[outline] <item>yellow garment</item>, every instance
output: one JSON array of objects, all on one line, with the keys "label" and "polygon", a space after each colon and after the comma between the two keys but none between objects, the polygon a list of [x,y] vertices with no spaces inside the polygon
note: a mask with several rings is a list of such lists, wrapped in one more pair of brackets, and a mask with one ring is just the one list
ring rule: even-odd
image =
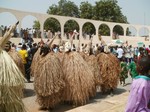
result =
[{"label": "yellow garment", "polygon": [[18,51],[22,59],[24,65],[25,64],[27,63],[26,58],[28,57],[28,53],[27,50],[20,50]]}]

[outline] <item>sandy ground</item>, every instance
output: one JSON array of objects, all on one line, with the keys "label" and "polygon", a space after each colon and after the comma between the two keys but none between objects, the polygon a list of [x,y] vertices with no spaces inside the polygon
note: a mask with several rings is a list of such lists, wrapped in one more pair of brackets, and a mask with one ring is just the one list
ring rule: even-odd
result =
[{"label": "sandy ground", "polygon": [[91,98],[89,102],[85,105],[84,106],[74,107],[71,105],[65,104],[61,104],[57,105],[55,109],[48,111],[43,111],[39,110],[40,107],[36,101],[36,95],[34,91],[34,88],[33,83],[26,83],[26,87],[24,91],[25,98],[24,96],[23,101],[28,111],[29,112],[124,112],[124,111],[128,97],[129,93],[130,86],[131,82],[131,78],[128,78],[126,82],[126,86],[124,88],[122,85],[118,85],[118,89],[117,87],[114,93],[114,96],[107,95],[103,95],[99,92],[97,92],[97,95],[93,98]]}]

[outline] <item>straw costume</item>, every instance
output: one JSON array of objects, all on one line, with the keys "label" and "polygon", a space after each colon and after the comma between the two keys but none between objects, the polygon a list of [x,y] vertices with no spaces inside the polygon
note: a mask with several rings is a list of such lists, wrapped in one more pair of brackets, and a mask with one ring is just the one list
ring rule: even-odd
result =
[{"label": "straw costume", "polygon": [[7,52],[3,50],[10,37],[12,31],[16,29],[16,27],[19,22],[16,23],[16,24],[9,29],[10,30],[6,32],[4,36],[0,41],[0,111],[3,112],[26,112],[26,110],[22,101],[21,98],[23,95],[24,82],[25,80],[21,72],[13,60],[8,54]]},{"label": "straw costume", "polygon": [[[37,101],[41,107],[41,109],[48,109],[53,108],[62,101],[62,93],[64,89],[65,85],[64,79],[63,76],[64,76],[63,73],[60,61],[56,56],[54,53],[50,52],[51,51],[49,45],[50,47],[53,41],[53,40],[47,45],[45,43],[37,52],[33,58],[33,61],[37,60],[36,61],[36,66],[32,66],[32,68],[33,72],[32,72],[35,79],[34,80],[34,85],[35,91],[37,95]],[[56,37],[52,38],[54,39]],[[38,53],[40,54],[37,54]],[[37,59],[34,59],[35,58]]]},{"label": "straw costume", "polygon": [[8,53],[14,61],[15,62],[17,66],[20,70],[25,77],[25,70],[23,62],[22,64],[22,59],[18,53],[18,52],[14,50],[10,50]]},{"label": "straw costume", "polygon": [[114,88],[115,89],[117,87],[119,79],[120,70],[121,70],[119,61],[113,54],[109,53],[108,54],[104,53],[101,53],[97,55],[97,60],[100,67],[100,74],[102,78],[102,81],[101,90],[103,93],[108,92],[112,92]]},{"label": "straw costume", "polygon": [[[117,86],[119,81],[119,75],[121,71],[120,63],[118,59],[117,60],[116,56],[109,52],[108,48],[104,48],[105,51],[98,54],[97,56],[97,60],[99,67],[100,72],[99,76],[100,75],[102,79],[101,89],[102,93],[107,93],[107,92],[112,94],[114,89],[118,87]],[[103,39],[103,42],[101,36],[99,36],[99,39],[104,43],[105,47],[108,47],[105,42]]]},{"label": "straw costume", "polygon": [[90,97],[95,96],[96,92],[95,84],[94,80],[94,76],[91,70],[86,61],[84,61],[84,60],[78,52],[71,52],[71,48],[73,41],[71,40],[70,42],[66,42],[65,45],[65,53],[63,57],[62,67],[64,72],[65,77],[65,81],[66,85],[63,96],[65,100],[66,101],[72,103],[74,105],[83,105],[87,103]]}]

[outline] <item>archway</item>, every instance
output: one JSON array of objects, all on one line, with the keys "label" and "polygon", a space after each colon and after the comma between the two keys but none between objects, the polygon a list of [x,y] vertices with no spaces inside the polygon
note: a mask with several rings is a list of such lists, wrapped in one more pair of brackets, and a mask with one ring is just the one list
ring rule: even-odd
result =
[{"label": "archway", "polygon": [[87,39],[85,38],[89,38],[89,40],[92,36],[93,35],[97,34],[96,33],[96,29],[94,25],[90,22],[86,22],[86,24],[85,22],[82,28],[83,36],[83,38]]},{"label": "archway", "polygon": [[102,36],[110,36],[110,30],[109,26],[105,24],[101,24],[99,27],[99,34]]},{"label": "archway", "polygon": [[135,27],[131,26],[129,26],[126,31],[126,35],[128,36],[135,37],[137,36],[137,31]]},{"label": "archway", "polygon": [[[21,24],[21,28],[25,29],[29,28],[27,29],[32,28],[33,28],[33,27],[35,23],[35,21],[38,21],[36,17],[29,15],[27,16],[25,16],[22,20]],[[39,28],[38,27],[38,29],[39,29]]]},{"label": "archway", "polygon": [[53,34],[54,36],[56,32],[60,32],[61,31],[61,27],[60,23],[57,19],[50,17],[51,18],[47,18],[44,23],[44,37],[47,38],[52,38],[53,36]]},{"label": "archway", "polygon": [[[12,25],[13,25],[18,21],[15,16],[11,13],[7,12],[2,12],[4,13],[0,13],[0,36],[3,36],[6,30]],[[14,33],[13,37],[17,37],[19,33],[18,34],[19,31],[18,26],[14,32]],[[5,19],[8,18],[10,19]]]},{"label": "archway", "polygon": [[20,35],[25,34],[23,35],[28,35],[30,37],[38,38],[36,37],[41,38],[40,24],[36,17],[29,15],[28,15],[24,17],[21,22],[21,26]]},{"label": "archway", "polygon": [[[79,31],[79,27],[78,23],[74,20],[69,20],[65,23],[64,28],[64,32],[66,36],[67,40],[68,39],[71,37],[72,37],[73,32],[80,32]],[[76,33],[74,37],[73,35],[73,39],[75,39],[79,40],[79,35]]]},{"label": "archway", "polygon": [[120,34],[121,35],[123,36],[124,35],[124,31],[122,26],[118,25],[115,25],[113,29],[113,39],[118,39]]},{"label": "archway", "polygon": [[148,37],[149,35],[149,29],[145,27],[141,27],[143,28],[140,28],[139,32],[139,36],[142,37]]}]

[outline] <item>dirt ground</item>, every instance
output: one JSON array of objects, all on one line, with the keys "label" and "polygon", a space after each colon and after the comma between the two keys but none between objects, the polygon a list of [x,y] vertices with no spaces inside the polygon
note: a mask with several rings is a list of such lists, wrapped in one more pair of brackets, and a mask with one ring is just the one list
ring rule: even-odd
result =
[{"label": "dirt ground", "polygon": [[24,96],[23,101],[28,112],[124,112],[125,106],[128,98],[131,79],[129,79],[131,78],[127,79],[127,83],[125,87],[118,85],[118,88],[115,90],[114,95],[114,96],[107,95],[103,95],[99,92],[97,92],[97,95],[93,98],[91,98],[89,102],[85,105],[77,107],[73,107],[72,105],[64,104],[63,103],[58,105],[57,105],[55,109],[49,111],[45,111],[39,110],[40,106],[39,105],[36,101],[36,95],[34,89],[33,83],[26,83],[26,86],[24,90]]}]

